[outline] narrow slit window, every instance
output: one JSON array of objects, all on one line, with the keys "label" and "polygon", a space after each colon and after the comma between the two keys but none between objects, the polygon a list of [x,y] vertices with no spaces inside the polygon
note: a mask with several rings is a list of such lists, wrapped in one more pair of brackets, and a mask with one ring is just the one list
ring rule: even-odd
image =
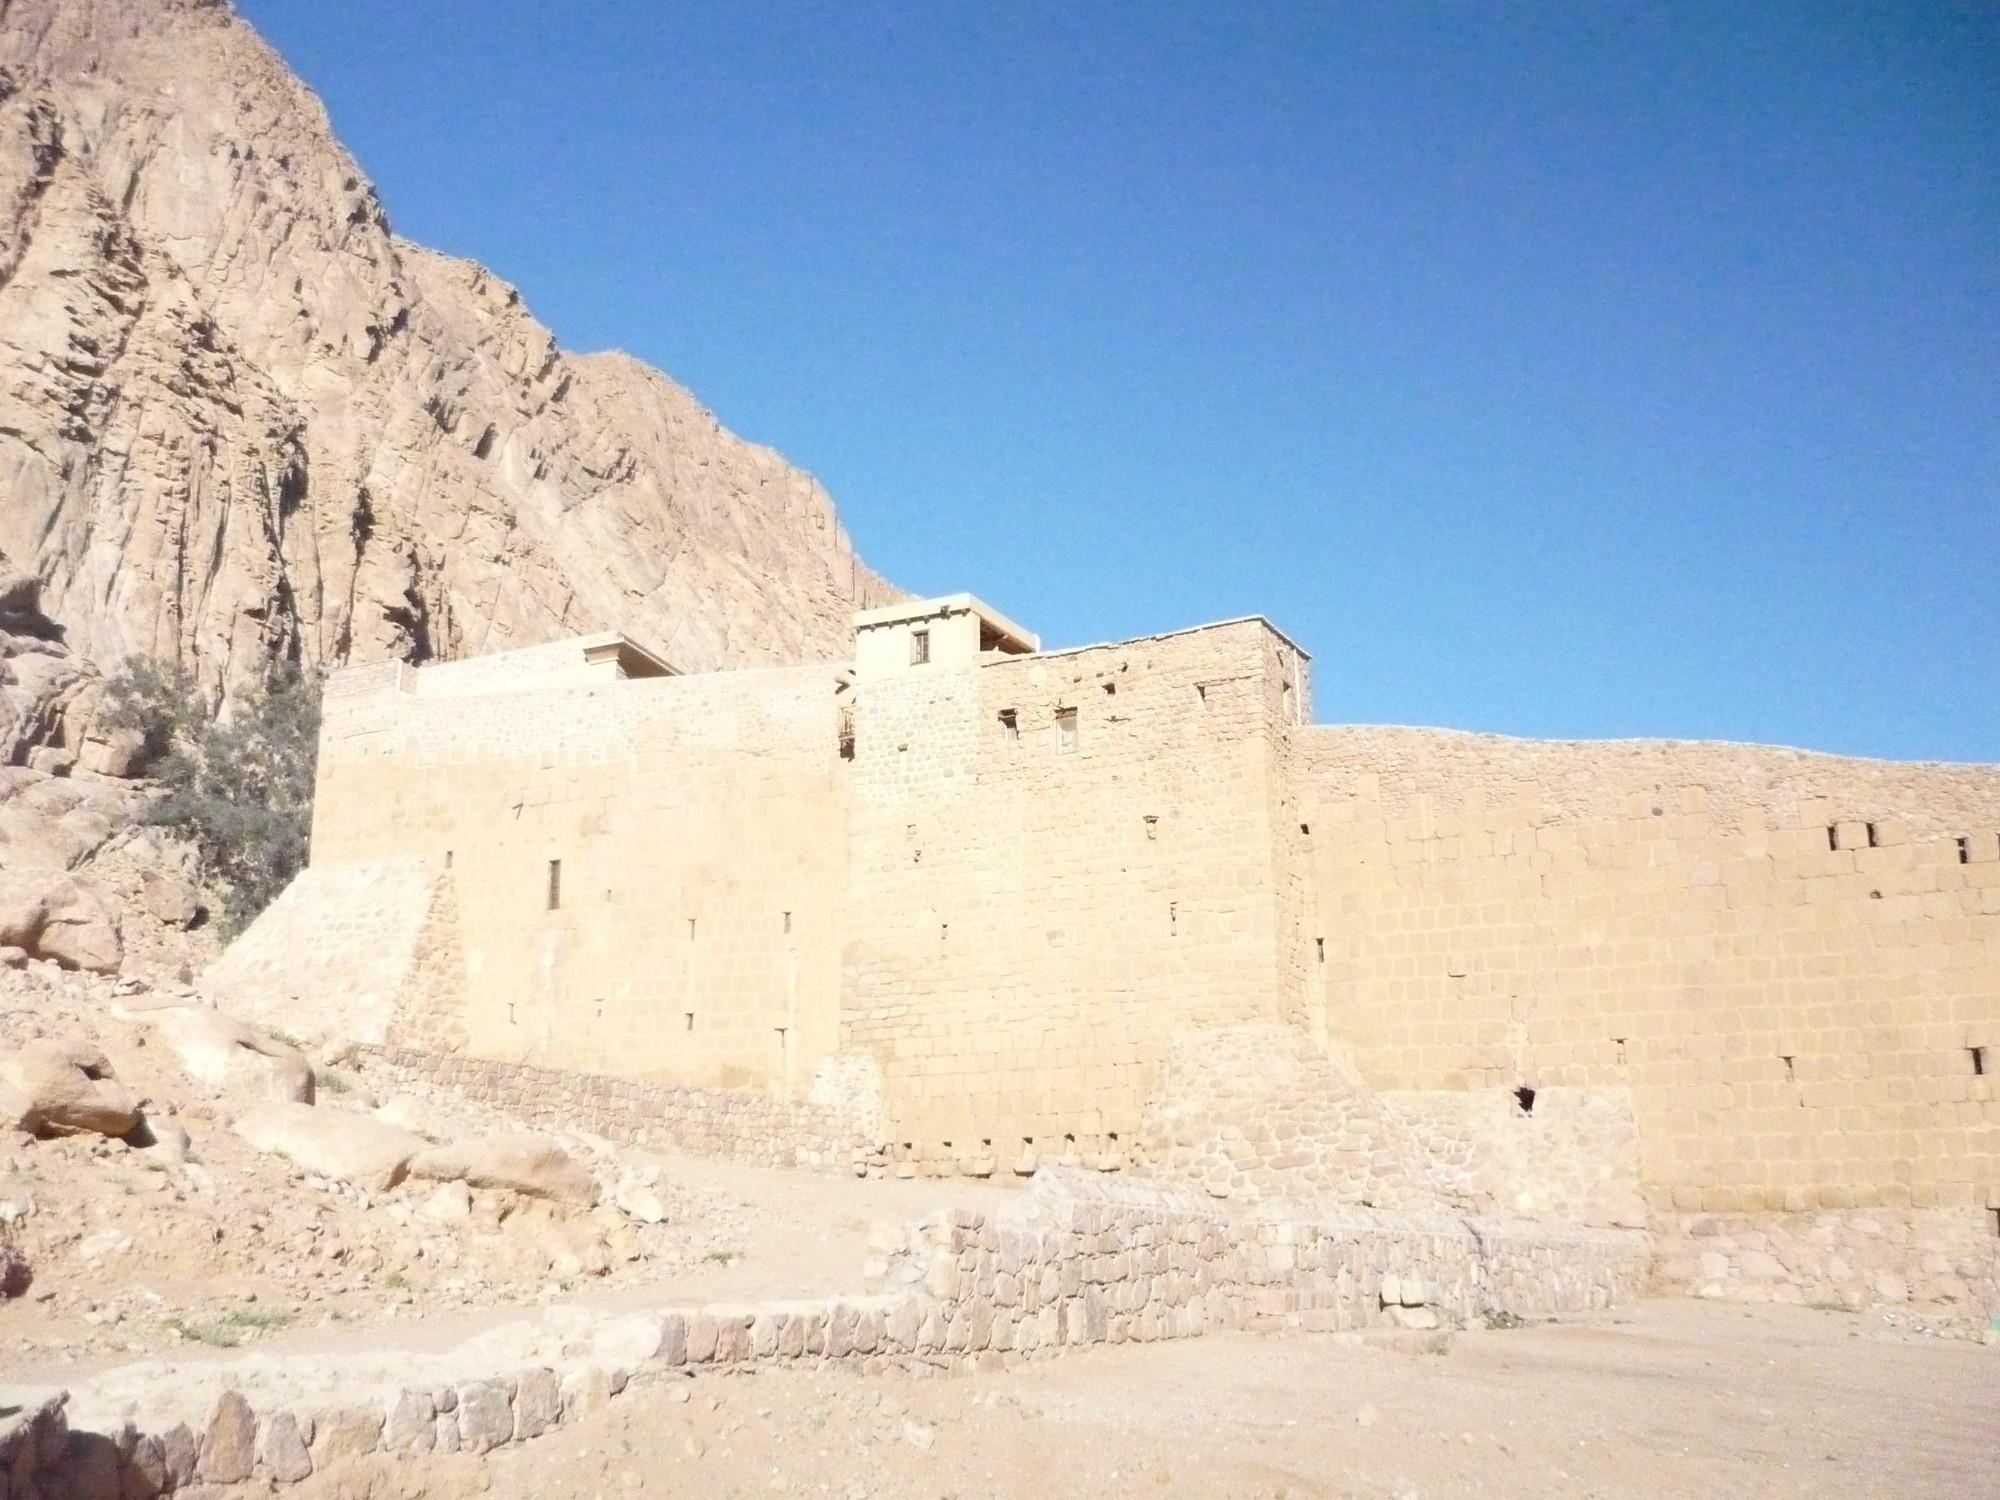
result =
[{"label": "narrow slit window", "polygon": [[1968,837],[1961,836],[1956,839],[1957,860],[1961,865],[1970,863],[1970,841]]},{"label": "narrow slit window", "polygon": [[1973,1072],[1975,1076],[1984,1076],[1987,1071],[1987,1048],[1983,1046],[1974,1046],[1967,1049],[1969,1054]]},{"label": "narrow slit window", "polygon": [[548,861],[547,873],[546,906],[549,911],[560,910],[561,901],[561,862],[558,858]]},{"label": "narrow slit window", "polygon": [[839,710],[837,717],[837,748],[839,756],[842,760],[851,761],[855,760],[855,728],[852,707],[844,707]]},{"label": "narrow slit window", "polygon": [[685,1032],[692,1033],[695,1029],[695,1013],[690,1011],[685,1013]]},{"label": "narrow slit window", "polygon": [[1867,846],[1871,848],[1880,847],[1879,841],[1878,828],[1874,822],[1867,822],[1865,828]]},{"label": "narrow slit window", "polygon": [[1076,748],[1078,737],[1078,714],[1075,708],[1058,709],[1056,716],[1057,746],[1058,753],[1066,754],[1073,752]]},{"label": "narrow slit window", "polygon": [[930,632],[926,629],[920,629],[912,632],[910,639],[910,661],[912,665],[928,664],[930,660]]},{"label": "narrow slit window", "polygon": [[1315,938],[1318,962],[1322,964],[1325,962],[1325,941],[1323,937]]},{"label": "narrow slit window", "polygon": [[1019,737],[1018,713],[1014,708],[999,710],[998,719],[1004,739],[1010,742],[1018,741]]},{"label": "narrow slit window", "polygon": [[1827,831],[1828,846],[1831,851],[1838,851],[1840,847],[1838,833],[1838,825],[1827,825]]},{"label": "narrow slit window", "polygon": [[792,930],[792,913],[789,911],[784,911],[782,917],[782,926],[784,934],[790,934]]}]

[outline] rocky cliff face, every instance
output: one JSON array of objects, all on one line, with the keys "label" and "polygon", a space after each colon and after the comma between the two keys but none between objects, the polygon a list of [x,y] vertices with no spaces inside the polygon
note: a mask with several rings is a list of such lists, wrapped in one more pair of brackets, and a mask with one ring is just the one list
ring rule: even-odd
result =
[{"label": "rocky cliff face", "polygon": [[81,666],[144,653],[180,663],[219,695],[275,658],[306,662],[463,656],[601,628],[624,629],[691,671],[844,655],[850,612],[895,595],[857,560],[822,487],[769,451],[734,438],[672,381],[624,355],[563,353],[510,289],[482,269],[398,240],[361,170],[333,138],[319,102],[230,8],[213,0],[0,0],[0,614],[10,645],[12,727],[0,761],[24,762],[34,746],[81,730],[63,722]]}]

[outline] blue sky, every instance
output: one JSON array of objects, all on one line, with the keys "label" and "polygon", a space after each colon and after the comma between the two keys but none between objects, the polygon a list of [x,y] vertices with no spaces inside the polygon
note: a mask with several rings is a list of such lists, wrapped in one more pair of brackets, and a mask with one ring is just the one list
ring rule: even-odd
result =
[{"label": "blue sky", "polygon": [[684,382],[736,432],[773,446],[826,481],[866,559],[917,592],[974,590],[1057,645],[1116,638],[1262,612],[1314,652],[1321,720],[1434,724],[1528,735],[1723,737],[1896,757],[2000,759],[2000,8],[1938,4],[1671,5],[681,4],[602,0],[241,0],[241,8],[321,95],[406,236],[493,266],[571,348],[625,347]]}]

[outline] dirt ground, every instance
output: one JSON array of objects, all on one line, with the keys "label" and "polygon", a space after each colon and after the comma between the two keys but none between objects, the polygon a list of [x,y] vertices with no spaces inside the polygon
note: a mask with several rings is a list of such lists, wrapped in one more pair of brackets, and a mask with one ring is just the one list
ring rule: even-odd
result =
[{"label": "dirt ground", "polygon": [[1687,1302],[1651,1302],[1594,1318],[1439,1337],[1235,1334],[1174,1343],[1101,1349],[1002,1371],[933,1380],[792,1369],[660,1378],[550,1438],[476,1459],[460,1455],[325,1472],[295,1492],[304,1498],[487,1495],[499,1500],[597,1496],[831,1496],[841,1500],[1109,1497],[1417,1497],[1720,1496],[1969,1497],[2000,1495],[2000,1348],[1922,1336],[1868,1314]]}]

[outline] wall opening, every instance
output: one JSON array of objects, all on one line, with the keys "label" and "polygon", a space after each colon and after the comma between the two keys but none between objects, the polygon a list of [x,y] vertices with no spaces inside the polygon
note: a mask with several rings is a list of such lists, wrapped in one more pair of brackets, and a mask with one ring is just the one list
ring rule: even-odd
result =
[{"label": "wall opening", "polygon": [[1795,1055],[1781,1055],[1781,1060],[1784,1066],[1787,1082],[1794,1081],[1796,1077],[1795,1068]]},{"label": "wall opening", "polygon": [[687,938],[690,943],[694,942],[696,935],[696,918],[687,918]]},{"label": "wall opening", "polygon": [[684,1013],[685,1026],[684,1028],[686,1032],[691,1033],[695,1030],[695,1013],[691,1011]]},{"label": "wall opening", "polygon": [[1877,825],[1873,822],[1866,822],[1865,829],[1867,846],[1871,848],[1880,847],[1878,829]]},{"label": "wall opening", "polygon": [[1004,739],[1010,742],[1018,741],[1019,737],[1018,715],[1016,709],[1008,708],[999,711],[998,718]]},{"label": "wall opening", "polygon": [[1618,1037],[1612,1039],[1615,1046],[1615,1062],[1621,1066],[1627,1064],[1627,1038]]},{"label": "wall opening", "polygon": [[839,756],[842,760],[851,761],[855,759],[855,733],[853,712],[851,707],[842,707],[837,714],[837,748]]},{"label": "wall opening", "polygon": [[1178,924],[1178,903],[1169,903],[1169,928],[1170,936],[1177,936]]},{"label": "wall opening", "polygon": [[1537,1090],[1528,1086],[1520,1086],[1512,1092],[1519,1108],[1524,1115],[1532,1113],[1537,1095]]},{"label": "wall opening", "polygon": [[1146,837],[1150,841],[1156,840],[1157,836],[1158,816],[1149,814],[1142,817],[1145,828]]},{"label": "wall opening", "polygon": [[930,632],[926,628],[912,631],[910,638],[910,665],[928,664],[930,660]]},{"label": "wall opening", "polygon": [[1968,1050],[1974,1076],[1984,1076],[1987,1071],[1987,1048],[1983,1046],[1971,1046]]},{"label": "wall opening", "polygon": [[549,860],[547,870],[546,907],[551,911],[560,910],[561,898],[561,860]]},{"label": "wall opening", "polygon": [[782,930],[784,934],[790,934],[792,930],[792,914],[789,910],[782,913]]},{"label": "wall opening", "polygon": [[1326,957],[1325,950],[1325,940],[1322,936],[1315,939],[1317,954],[1317,961],[1323,965]]},{"label": "wall opening", "polygon": [[515,1009],[515,1004],[512,1002],[508,1002],[508,1021],[510,1025],[517,1024]]},{"label": "wall opening", "polygon": [[1309,836],[1311,831],[1308,823],[1302,822],[1299,825],[1299,830],[1302,835]]},{"label": "wall opening", "polygon": [[1955,839],[1957,856],[1957,860],[1961,865],[1970,863],[1970,837],[1960,836]]},{"label": "wall opening", "polygon": [[1838,835],[1838,824],[1826,826],[1829,851],[1838,851],[1840,847]]},{"label": "wall opening", "polygon": [[1102,689],[1107,696],[1115,696],[1117,689],[1116,682],[1107,681],[1102,684]]},{"label": "wall opening", "polygon": [[1205,709],[1208,705],[1207,685],[1203,683],[1195,683],[1195,688],[1199,706]]},{"label": "wall opening", "polygon": [[2000,1208],[1994,1208],[1990,1210],[1993,1219],[1996,1236],[2000,1236]]},{"label": "wall opening", "polygon": [[[454,851],[448,849],[445,851],[443,864],[445,869],[449,870],[453,867]],[[1963,848],[1965,841],[1961,840],[1961,848]],[[1966,862],[1962,856],[1961,863]]]},{"label": "wall opening", "polygon": [[1062,708],[1057,710],[1055,718],[1057,735],[1057,752],[1066,754],[1075,751],[1078,739],[1078,714],[1076,708]]}]

